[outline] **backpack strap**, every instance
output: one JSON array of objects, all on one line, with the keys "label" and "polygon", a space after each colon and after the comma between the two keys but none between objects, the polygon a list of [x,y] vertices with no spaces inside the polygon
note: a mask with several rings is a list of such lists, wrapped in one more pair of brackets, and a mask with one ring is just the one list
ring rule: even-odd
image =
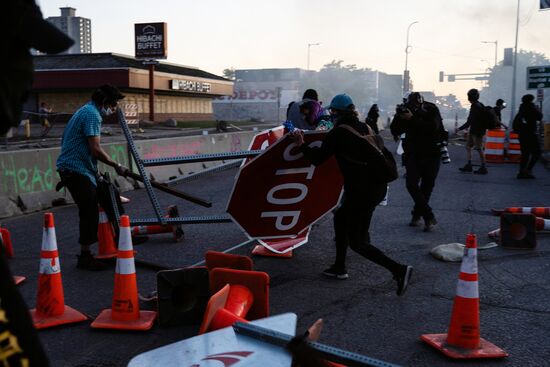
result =
[{"label": "backpack strap", "polygon": [[383,154],[380,148],[376,142],[373,131],[372,130],[368,125],[366,125],[370,134],[366,135],[361,134],[356,130],[350,126],[346,124],[345,124],[338,126],[340,127],[347,130],[348,131],[360,138],[367,141],[379,154]]}]

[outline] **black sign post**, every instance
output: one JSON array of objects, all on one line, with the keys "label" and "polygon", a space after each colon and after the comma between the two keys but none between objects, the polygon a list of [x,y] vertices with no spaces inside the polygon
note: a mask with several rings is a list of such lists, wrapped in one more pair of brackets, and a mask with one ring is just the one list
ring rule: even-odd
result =
[{"label": "black sign post", "polygon": [[135,57],[139,59],[144,59],[143,64],[149,66],[149,110],[149,117],[150,121],[154,122],[154,75],[155,67],[158,63],[157,59],[166,59],[167,55],[167,23],[141,23],[134,25],[135,29]]}]

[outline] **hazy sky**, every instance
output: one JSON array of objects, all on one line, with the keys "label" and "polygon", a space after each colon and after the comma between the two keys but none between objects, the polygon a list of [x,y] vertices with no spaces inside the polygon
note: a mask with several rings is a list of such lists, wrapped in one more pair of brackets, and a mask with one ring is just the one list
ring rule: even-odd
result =
[{"label": "hazy sky", "polygon": [[[278,68],[297,67],[306,68],[308,43],[322,43],[311,47],[310,69],[318,70],[333,59],[394,74],[401,74],[404,68],[407,26],[414,21],[420,21],[411,27],[409,65],[416,90],[430,90],[440,94],[454,93],[462,97],[470,87],[480,87],[480,82],[470,81],[438,83],[438,73],[441,69],[447,73],[469,73],[482,72],[494,63],[494,44],[484,44],[480,41],[498,41],[498,59],[502,58],[504,47],[513,47],[517,0],[401,0],[385,1],[363,0],[279,0],[275,1],[259,0],[134,0],[130,1],[110,0],[37,0],[45,17],[60,15],[59,7],[70,6],[77,9],[77,15],[92,19],[92,52],[112,52],[134,55],[133,24],[143,22],[166,22],[168,26],[168,61],[185,65],[191,65],[219,75],[224,68]],[[521,0],[519,48],[541,52],[550,57],[550,11],[538,11],[539,0]]]}]

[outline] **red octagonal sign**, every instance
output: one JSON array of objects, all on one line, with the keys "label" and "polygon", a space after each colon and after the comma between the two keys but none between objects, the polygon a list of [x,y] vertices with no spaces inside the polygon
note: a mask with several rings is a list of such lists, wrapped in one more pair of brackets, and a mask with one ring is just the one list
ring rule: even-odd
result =
[{"label": "red octagonal sign", "polygon": [[[343,179],[334,157],[316,167],[306,159],[287,134],[250,162],[241,168],[235,180],[233,191],[228,204],[227,211],[238,225],[252,238],[272,238],[296,236],[337,205],[342,191]],[[323,131],[315,131],[304,134],[305,144],[312,146],[320,146],[327,132]]]}]

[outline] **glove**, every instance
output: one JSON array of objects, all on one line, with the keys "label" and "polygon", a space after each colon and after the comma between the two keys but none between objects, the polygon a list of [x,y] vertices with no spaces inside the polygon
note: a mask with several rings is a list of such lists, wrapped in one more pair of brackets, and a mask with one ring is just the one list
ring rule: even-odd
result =
[{"label": "glove", "polygon": [[123,166],[120,164],[116,164],[114,167],[117,174],[124,177],[129,173],[129,169],[127,167]]}]

